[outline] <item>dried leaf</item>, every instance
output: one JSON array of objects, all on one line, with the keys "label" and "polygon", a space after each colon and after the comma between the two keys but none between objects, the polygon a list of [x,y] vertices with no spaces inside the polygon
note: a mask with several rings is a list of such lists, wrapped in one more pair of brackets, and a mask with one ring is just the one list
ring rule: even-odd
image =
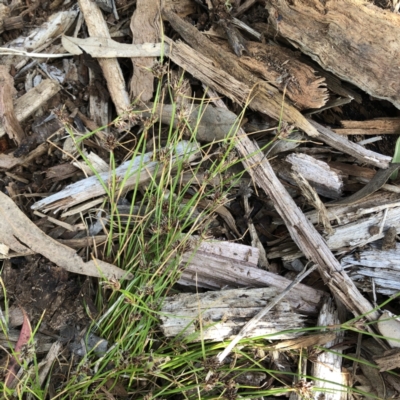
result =
[{"label": "dried leaf", "polygon": [[86,262],[72,249],[57,242],[42,231],[24,214],[10,198],[4,194],[0,192],[0,241],[8,246],[17,252],[24,253],[33,251],[42,255],[59,266],[71,272],[96,277],[102,277],[110,279],[132,279],[133,275],[111,264],[96,259]]},{"label": "dried leaf", "polygon": [[85,52],[96,58],[110,58],[153,57],[159,57],[161,53],[166,54],[168,49],[166,44],[158,43],[128,44],[119,43],[109,38],[101,37],[90,37],[85,39],[63,36],[62,39],[62,45],[68,52],[75,55],[79,55]]},{"label": "dried leaf", "polygon": [[392,314],[385,310],[378,320],[377,326],[380,332],[385,337],[393,339],[398,339],[394,340],[387,339],[387,342],[393,347],[400,347],[400,321],[394,318]]},{"label": "dried leaf", "polygon": [[11,357],[10,361],[6,368],[8,372],[5,380],[5,384],[7,387],[11,387],[14,380],[18,371],[20,362],[17,357],[23,347],[27,345],[32,335],[32,331],[29,319],[26,313],[23,308],[21,308],[23,315],[23,322],[19,337],[17,343],[15,347],[15,355]]}]

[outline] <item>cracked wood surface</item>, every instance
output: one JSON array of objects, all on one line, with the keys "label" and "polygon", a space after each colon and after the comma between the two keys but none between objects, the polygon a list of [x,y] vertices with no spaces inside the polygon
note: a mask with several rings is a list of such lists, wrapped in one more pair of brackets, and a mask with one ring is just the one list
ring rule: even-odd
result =
[{"label": "cracked wood surface", "polygon": [[370,3],[360,0],[338,0],[322,2],[315,0],[294,0],[290,2],[283,0],[268,0],[266,6],[269,13],[269,23],[275,30],[277,34],[285,38],[293,45],[309,56],[324,68],[344,80],[354,84],[372,96],[392,102],[396,107],[400,109],[400,82],[398,78],[398,61],[400,57],[400,45],[398,39],[400,32],[400,16],[388,10],[384,10]]}]

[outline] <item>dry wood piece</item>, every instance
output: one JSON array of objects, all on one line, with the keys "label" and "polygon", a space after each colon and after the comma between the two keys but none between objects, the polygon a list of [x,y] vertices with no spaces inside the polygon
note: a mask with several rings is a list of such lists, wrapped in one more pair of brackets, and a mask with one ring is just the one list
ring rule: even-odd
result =
[{"label": "dry wood piece", "polygon": [[[65,209],[89,199],[99,196],[104,195],[106,191],[103,185],[99,180],[97,176],[93,176],[70,185],[63,190],[40,201],[33,204],[32,209],[37,210],[42,209],[45,211],[56,209]],[[161,174],[160,161],[154,161],[154,154],[152,152],[138,156],[133,160],[126,161],[112,172],[116,179],[124,182],[123,190],[128,191],[132,186],[146,181],[153,177],[153,173]],[[186,157],[189,162],[193,160],[199,156],[198,146],[182,140],[176,148],[171,150],[171,163],[173,164],[177,159]],[[100,179],[107,185],[111,176],[109,172],[99,174]]]},{"label": "dry wood piece", "polygon": [[[122,114],[130,108],[130,102],[122,72],[117,59],[98,59],[99,63],[102,69],[110,94],[112,100],[116,108],[118,114]],[[95,2],[90,0],[79,0],[79,5],[80,9],[84,15],[90,36],[99,37],[110,38],[108,27],[99,8]]]},{"label": "dry wood piece", "polygon": [[328,98],[328,93],[325,87],[325,79],[316,76],[312,68],[300,61],[293,51],[274,45],[254,42],[247,42],[246,45],[252,57],[243,56],[239,60],[240,64],[256,75],[260,76],[273,85],[279,88],[282,92],[286,89],[286,94],[300,110],[310,108],[319,108],[325,105]]},{"label": "dry wood piece", "polygon": [[395,349],[388,350],[384,352],[383,356],[374,356],[373,358],[379,367],[381,372],[395,369],[400,367],[400,349],[397,348]]},{"label": "dry wood piece", "polygon": [[14,84],[14,80],[9,73],[9,67],[0,64],[0,118],[2,122],[3,128],[10,138],[14,140],[19,146],[25,137],[25,134],[20,125],[15,115],[13,103],[13,97],[15,93]]},{"label": "dry wood piece", "polygon": [[190,14],[192,14],[196,12],[198,7],[197,6],[194,0],[162,0],[161,5],[161,7],[169,8],[175,13],[181,17],[185,17]]},{"label": "dry wood piece", "polygon": [[332,234],[333,230],[329,220],[327,210],[324,204],[321,200],[317,193],[307,180],[298,172],[293,172],[292,177],[295,181],[300,189],[307,202],[315,208],[319,214],[321,222],[324,228],[324,232],[327,232],[328,234]]},{"label": "dry wood piece", "polygon": [[[327,239],[327,245],[333,251],[348,251],[353,248],[359,247],[383,238],[388,227],[395,226],[398,233],[400,233],[399,223],[400,219],[400,204],[396,196],[386,193],[379,193],[354,204],[343,206],[337,206],[333,208],[328,208],[327,213],[330,220],[335,221],[334,232]],[[297,247],[286,242],[270,249],[268,257],[273,259],[282,256],[284,260],[289,261],[293,260],[302,256]],[[314,224],[318,223],[320,218],[317,212],[310,212],[305,214],[309,221]],[[376,232],[371,232],[371,227],[379,227]],[[377,263],[382,255],[377,253]],[[280,220],[275,223],[281,224]]]},{"label": "dry wood piece", "polygon": [[344,127],[339,129],[334,129],[334,132],[344,135],[352,135],[356,134],[367,135],[397,134],[400,134],[400,118],[379,118],[377,119],[362,121],[342,120],[340,124]]},{"label": "dry wood piece", "polygon": [[400,292],[400,245],[397,244],[397,248],[383,251],[375,248],[361,251],[356,254],[347,255],[341,260],[342,266],[348,270],[349,275],[360,289],[369,292],[374,290],[378,293],[390,296]]},{"label": "dry wood piece", "polygon": [[59,266],[71,272],[97,277],[104,277],[110,279],[132,279],[133,275],[115,266],[96,259],[86,262],[83,261],[74,250],[57,242],[48,236],[32,222],[28,218],[9,197],[0,192],[0,241],[8,246],[15,251],[23,254],[32,251],[41,254]]},{"label": "dry wood piece", "polygon": [[[55,80],[46,79],[38,85],[19,98],[14,102],[14,111],[16,118],[18,122],[22,122],[25,120],[37,110],[59,91],[61,87]],[[5,131],[3,126],[0,126],[0,137],[4,135]]]},{"label": "dry wood piece", "polygon": [[268,115],[278,120],[282,118],[294,124],[311,136],[318,136],[316,129],[302,116],[300,112],[283,99],[283,95],[275,87],[264,81],[255,78],[253,74],[241,67],[236,56],[214,44],[189,23],[184,21],[171,11],[163,8],[163,15],[171,24],[176,31],[196,50],[203,55],[201,56],[191,49],[181,44],[174,44],[170,52],[170,58],[176,63],[206,84],[215,90],[226,95],[233,100],[243,104],[250,101],[250,107]]},{"label": "dry wood piece", "polygon": [[[230,111],[214,107],[210,104],[200,106],[195,104],[183,105],[186,116],[188,114],[187,122],[193,131],[196,132],[196,139],[199,141],[209,142],[222,140],[229,135],[233,135],[236,131],[240,122],[235,114]],[[159,117],[162,122],[169,125],[172,121],[174,127],[177,127],[180,122],[178,117],[174,105],[164,104],[162,105],[158,105],[155,112]],[[144,117],[148,117],[152,114],[149,112],[143,112]],[[151,103],[148,107],[154,107]],[[174,114],[174,120],[171,119]]]},{"label": "dry wood piece", "polygon": [[269,22],[274,28],[276,32],[317,62],[325,69],[332,72],[342,79],[354,84],[374,97],[385,99],[393,103],[396,107],[400,109],[400,83],[397,77],[397,70],[394,66],[394,60],[400,59],[400,46],[397,39],[400,33],[400,19],[396,14],[360,0],[343,0],[322,2],[315,0],[306,1],[298,0],[289,3],[284,0],[269,0],[266,5],[269,15]]},{"label": "dry wood piece", "polygon": [[[305,154],[300,154],[292,153],[287,156],[285,160],[292,165],[292,171],[302,175],[319,194],[328,197],[336,199],[341,196],[343,185],[342,179],[337,172],[330,168],[327,163]],[[279,169],[278,175],[281,176],[282,169]]]},{"label": "dry wood piece", "polygon": [[0,168],[10,169],[18,165],[29,166],[30,162],[36,158],[41,156],[46,153],[47,153],[49,146],[47,143],[43,143],[30,152],[28,155],[18,158],[11,154],[0,154]]},{"label": "dry wood piece", "polygon": [[317,140],[321,140],[332,147],[341,151],[354,157],[358,160],[363,163],[367,163],[381,168],[388,168],[391,158],[387,156],[365,149],[364,147],[357,144],[348,140],[347,138],[337,134],[330,129],[321,125],[315,121],[309,120],[310,123],[317,129],[320,134]]},{"label": "dry wood piece", "polygon": [[[137,0],[136,7],[131,19],[130,28],[132,32],[132,44],[153,43],[159,41],[160,31],[159,21],[160,17],[159,1],[155,0]],[[144,102],[148,101],[153,97],[154,85],[154,75],[151,69],[156,61],[153,57],[132,58],[134,70],[130,85],[130,94],[133,99],[139,98]]]},{"label": "dry wood piece", "polygon": [[[341,355],[342,351],[336,348],[334,353],[327,351],[321,352],[313,363],[313,370],[312,374],[316,378],[314,398],[317,399],[323,397],[327,400],[339,400],[347,398],[347,394],[342,392],[343,386],[346,386],[345,375],[342,371],[342,359]],[[341,324],[336,311],[334,307],[334,303],[332,299],[328,299],[324,304],[318,317],[317,326],[333,326]],[[335,339],[325,344],[325,347],[329,349],[340,344],[343,340],[343,332],[337,331]]]},{"label": "dry wood piece", "polygon": [[270,164],[258,147],[245,134],[240,128],[235,147],[243,159],[242,163],[251,175],[256,184],[262,188],[272,200],[276,209],[285,223],[293,240],[308,259],[314,262],[317,266],[322,278],[332,291],[355,315],[365,314],[369,320],[376,320],[379,314],[374,310],[371,303],[363,297],[353,282],[342,268],[340,264],[329,249],[325,241],[297,206],[275,174]]},{"label": "dry wood piece", "polygon": [[[160,314],[162,322],[161,328],[166,337],[176,337],[181,335],[193,341],[207,340],[220,341],[232,339],[248,321],[255,315],[274,297],[280,293],[274,288],[264,288],[262,289],[245,289],[225,290],[217,292],[210,292],[199,294],[183,294],[165,299]],[[278,333],[286,329],[301,328],[304,324],[304,317],[293,312],[289,302],[284,300],[277,304],[273,309],[246,337],[266,336],[270,339],[287,339],[299,336],[299,333]]]},{"label": "dry wood piece", "polygon": [[110,38],[98,37],[91,37],[84,39],[71,37],[63,35],[62,40],[63,47],[72,54],[77,55],[81,55],[84,51],[93,57],[98,58],[134,57],[155,57],[159,56],[163,53],[169,50],[159,43],[126,44],[120,43]]},{"label": "dry wood piece", "polygon": [[[79,12],[78,7],[75,5],[66,11],[61,11],[51,15],[45,23],[30,32],[28,36],[21,36],[7,44],[7,48],[10,49],[21,50],[31,52],[35,50],[40,51],[47,47],[57,37],[67,31],[74,21]],[[16,55],[10,55],[2,58],[2,62],[8,65],[15,64],[17,70],[26,63],[26,59],[24,59],[20,56]]]},{"label": "dry wood piece", "polygon": [[[180,284],[218,290],[222,288],[251,287],[273,287],[282,292],[292,281],[279,275],[257,268],[258,256],[259,252],[257,248],[230,242],[214,241],[202,241],[197,249],[193,252],[185,253],[182,257],[181,265],[185,268],[179,280]],[[303,284],[299,284],[297,287],[293,288],[288,299],[293,309],[310,314],[317,314],[320,306],[321,299],[325,293]]]}]

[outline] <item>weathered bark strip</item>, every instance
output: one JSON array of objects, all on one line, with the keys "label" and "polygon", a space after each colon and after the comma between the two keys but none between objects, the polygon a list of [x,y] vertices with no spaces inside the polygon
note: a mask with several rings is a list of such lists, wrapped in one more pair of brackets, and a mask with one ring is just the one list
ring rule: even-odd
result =
[{"label": "weathered bark strip", "polygon": [[[48,79],[46,79],[37,86],[30,90],[25,94],[19,98],[14,102],[14,111],[16,118],[18,122],[22,122],[25,120],[44,104],[60,90],[61,86],[55,81]],[[5,131],[3,126],[0,126],[0,137],[4,135]]]},{"label": "weathered bark strip", "polygon": [[[199,287],[210,289],[219,290],[223,287],[233,288],[242,287],[275,287],[280,293],[293,282],[279,275],[263,270],[257,267],[258,249],[253,247],[226,242],[216,241],[202,241],[195,254],[188,252],[183,255],[181,265],[185,268],[178,282],[183,285]],[[300,283],[299,285],[292,289],[291,294],[287,299],[290,303],[293,309],[309,314],[316,315],[319,311],[321,300],[325,293],[321,291]]]},{"label": "weathered bark strip", "polygon": [[[196,50],[205,56],[200,57],[193,51],[188,50],[183,44],[179,43],[173,45],[170,51],[170,58],[179,65],[219,92],[224,94],[235,101],[241,104],[249,103],[251,108],[266,114],[278,120],[282,118],[286,121],[293,123],[311,136],[318,136],[318,132],[310,124],[299,111],[283,99],[283,95],[274,87],[268,83],[255,78],[253,74],[243,68],[238,64],[237,57],[214,44],[203,35],[194,27],[169,10],[163,8],[163,15],[171,24],[176,31]],[[220,79],[217,86],[214,80]]]},{"label": "weathered bark strip", "polygon": [[[123,114],[130,106],[130,102],[122,72],[117,59],[98,59],[99,63],[101,67],[112,99],[116,108],[118,114]],[[110,38],[108,27],[99,8],[95,2],[90,0],[79,0],[80,9],[84,15],[90,36],[96,36]]]},{"label": "weathered bark strip", "polygon": [[[132,32],[132,43],[135,44],[158,42],[160,30],[159,23],[160,17],[159,10],[160,5],[158,0],[137,0],[136,7],[131,19],[130,28]],[[134,70],[130,85],[130,94],[132,99],[140,98],[144,102],[148,101],[153,97],[154,83],[154,76],[151,70],[156,60],[154,57],[131,58],[134,68]]]},{"label": "weathered bark strip", "polygon": [[[276,288],[263,288],[261,289],[238,289],[198,294],[183,294],[165,299],[160,314],[163,333],[166,337],[176,337],[180,335],[191,337],[192,341],[208,340],[219,341],[233,339],[243,326],[266,305],[269,301],[280,293]],[[281,300],[279,304],[274,307],[272,311],[263,318],[246,337],[252,337],[268,335],[268,339],[287,339],[299,336],[301,332],[282,333],[278,332],[304,326],[304,317],[293,312],[289,303],[285,300]]]},{"label": "weathered bark strip", "polygon": [[[31,208],[35,210],[42,209],[46,211],[54,209],[65,209],[89,199],[103,195],[107,192],[97,176],[93,176],[77,182],[68,186],[63,190],[40,201],[33,204]],[[116,180],[124,181],[124,187],[120,189],[126,191],[138,183],[144,182],[153,177],[157,171],[158,176],[161,172],[160,163],[154,160],[154,155],[152,151],[143,155],[139,155],[133,160],[126,161],[112,172]],[[189,162],[199,156],[198,147],[194,144],[182,140],[174,149],[171,149],[171,163],[174,163],[177,159],[186,157]],[[107,183],[111,176],[110,172],[104,172],[99,175],[103,182]]]},{"label": "weathered bark strip", "polygon": [[370,164],[384,169],[388,168],[391,160],[391,157],[386,156],[366,149],[362,146],[350,141],[346,137],[337,134],[328,128],[325,127],[314,121],[309,120],[310,124],[311,124],[317,129],[320,134],[318,138],[330,146],[354,157],[361,162]]},{"label": "weathered bark strip", "polygon": [[342,120],[341,123],[343,128],[338,129],[334,129],[334,133],[335,132],[342,135],[352,135],[356,134],[369,135],[394,134],[400,134],[400,118],[380,118],[364,121],[360,121]]},{"label": "weathered bark strip", "polygon": [[354,84],[372,96],[390,101],[400,109],[400,82],[398,78],[397,62],[400,58],[400,45],[397,39],[400,34],[400,20],[399,15],[360,0],[339,0],[323,2],[316,0],[297,0],[290,2],[283,0],[268,0],[266,7],[269,12],[269,22],[274,28],[278,34],[287,39],[296,47],[316,61],[325,69],[332,72],[341,78]]},{"label": "weathered bark strip", "polygon": [[[371,303],[366,299],[362,295],[329,249],[325,241],[301,211],[279,180],[276,176],[270,164],[258,147],[246,135],[241,128],[238,133],[235,147],[243,159],[242,163],[251,175],[255,183],[263,189],[273,202],[276,209],[286,225],[292,238],[307,258],[316,264],[323,280],[331,290],[355,315],[366,314],[369,320],[376,320],[378,316]],[[221,100],[220,104],[225,106]]]},{"label": "weathered bark strip", "polygon": [[13,77],[9,73],[9,67],[0,64],[0,116],[3,126],[3,128],[10,138],[20,145],[23,140],[26,136],[15,115],[13,103],[13,96],[16,91],[14,87],[14,81]]},{"label": "weathered bark strip", "polygon": [[246,45],[252,57],[243,56],[238,60],[245,68],[266,80],[283,92],[286,88],[286,94],[300,110],[319,108],[325,105],[328,99],[328,93],[325,87],[325,79],[321,77],[316,76],[312,68],[300,61],[292,51],[273,45],[254,42],[247,42]]}]

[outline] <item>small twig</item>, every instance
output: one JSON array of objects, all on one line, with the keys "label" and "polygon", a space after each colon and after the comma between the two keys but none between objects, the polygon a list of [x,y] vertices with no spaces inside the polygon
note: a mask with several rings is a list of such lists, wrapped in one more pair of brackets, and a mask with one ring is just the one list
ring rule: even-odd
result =
[{"label": "small twig", "polygon": [[1,56],[6,55],[14,55],[30,57],[35,58],[61,58],[71,56],[72,58],[73,54],[69,53],[56,54],[52,53],[31,53],[26,51],[9,48],[0,47],[0,54]]},{"label": "small twig", "polygon": [[[217,357],[218,362],[221,363],[228,355],[239,342],[241,340],[247,335],[272,308],[276,305],[296,286],[307,276],[317,268],[317,265],[314,264],[309,270],[306,270],[307,265],[303,270],[284,291],[277,296],[269,303],[255,316],[248,322],[244,326],[238,334],[232,341],[225,349],[222,353],[220,353]],[[208,381],[213,374],[213,372],[209,371],[205,381]]]}]

